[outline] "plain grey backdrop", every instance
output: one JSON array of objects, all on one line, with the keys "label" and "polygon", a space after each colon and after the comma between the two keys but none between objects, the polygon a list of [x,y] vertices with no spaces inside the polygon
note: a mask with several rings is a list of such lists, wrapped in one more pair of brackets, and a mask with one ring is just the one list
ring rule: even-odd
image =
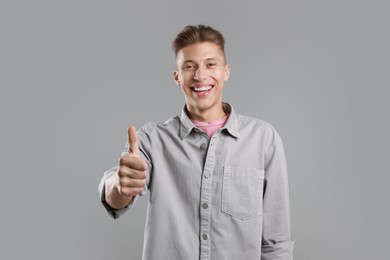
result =
[{"label": "plain grey backdrop", "polygon": [[170,49],[171,40],[185,25],[202,23],[213,26],[225,35],[228,61],[232,67],[231,77],[225,86],[224,99],[232,103],[237,112],[263,119],[274,125],[283,138],[288,161],[293,239],[296,243],[294,254],[296,260],[371,259],[387,259],[390,230],[389,187],[389,124],[390,21],[388,1],[333,0],[263,1],[103,1],[2,1],[0,5],[0,49],[1,177],[1,259],[141,259],[144,222],[147,197],[141,199],[134,209],[116,221],[110,218],[99,202],[97,187],[104,170],[116,165],[126,140],[126,129],[129,124],[140,126],[149,121],[162,122],[179,113],[184,103],[181,91],[173,82],[174,56]]}]

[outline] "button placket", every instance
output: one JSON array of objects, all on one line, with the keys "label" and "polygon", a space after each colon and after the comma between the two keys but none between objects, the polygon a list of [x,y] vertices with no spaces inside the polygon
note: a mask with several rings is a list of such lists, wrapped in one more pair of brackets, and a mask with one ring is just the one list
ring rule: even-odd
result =
[{"label": "button placket", "polygon": [[211,192],[212,178],[212,174],[214,170],[215,156],[215,134],[210,140],[207,151],[205,163],[204,168],[202,181],[201,188],[201,196],[200,201],[202,202],[200,206],[201,219],[200,220],[200,237],[201,249],[200,253],[201,259],[210,259],[210,253],[211,249],[210,242],[210,210]]}]

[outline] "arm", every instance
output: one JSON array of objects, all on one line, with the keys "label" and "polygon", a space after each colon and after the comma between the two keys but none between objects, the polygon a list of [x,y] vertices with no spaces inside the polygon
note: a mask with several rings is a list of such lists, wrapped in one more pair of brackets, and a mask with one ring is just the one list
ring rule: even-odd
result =
[{"label": "arm", "polygon": [[120,178],[118,172],[116,172],[106,179],[105,184],[105,200],[109,206],[110,205],[113,209],[120,209],[124,208],[128,205],[129,205],[133,197],[134,196],[125,196],[120,193]]},{"label": "arm", "polygon": [[137,133],[135,127],[130,126],[128,130],[128,151],[122,154],[122,156],[119,161],[119,166],[112,169],[106,172],[99,186],[99,190],[102,203],[113,217],[116,218],[124,212],[129,205],[134,203],[136,197],[143,192],[146,184],[147,174],[147,163],[141,157],[139,151]]},{"label": "arm", "polygon": [[293,243],[290,237],[291,228],[290,225],[290,214],[289,203],[288,184],[286,160],[282,142],[278,134],[275,131],[274,142],[265,155],[265,182],[263,200],[263,226],[262,249],[261,260],[273,260],[277,259],[284,260],[293,260]]}]

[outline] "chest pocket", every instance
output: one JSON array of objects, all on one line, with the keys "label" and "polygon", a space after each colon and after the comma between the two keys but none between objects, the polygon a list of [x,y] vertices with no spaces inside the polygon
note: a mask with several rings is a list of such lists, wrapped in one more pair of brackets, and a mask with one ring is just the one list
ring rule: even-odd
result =
[{"label": "chest pocket", "polygon": [[232,216],[241,220],[249,219],[261,215],[262,209],[262,201],[264,174],[264,170],[257,169],[253,168],[225,166],[223,174],[222,203],[222,212]]}]

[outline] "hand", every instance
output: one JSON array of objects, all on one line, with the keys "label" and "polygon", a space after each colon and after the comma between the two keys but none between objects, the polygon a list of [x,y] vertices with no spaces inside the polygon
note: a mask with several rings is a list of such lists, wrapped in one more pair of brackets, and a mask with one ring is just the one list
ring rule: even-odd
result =
[{"label": "hand", "polygon": [[129,148],[128,153],[120,158],[119,163],[119,167],[117,175],[118,177],[115,185],[118,190],[119,194],[126,197],[132,197],[141,194],[144,189],[146,183],[147,173],[147,163],[141,158],[139,153],[137,131],[134,126],[129,126],[128,131],[128,140]]}]

